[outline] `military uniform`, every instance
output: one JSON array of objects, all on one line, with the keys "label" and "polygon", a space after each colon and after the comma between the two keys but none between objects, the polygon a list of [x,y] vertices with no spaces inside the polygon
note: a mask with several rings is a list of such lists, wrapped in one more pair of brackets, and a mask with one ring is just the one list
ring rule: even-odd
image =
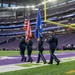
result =
[{"label": "military uniform", "polygon": [[27,45],[25,41],[25,37],[24,39],[23,37],[19,44],[20,52],[22,58],[21,61],[26,61],[26,57],[24,56],[25,54],[26,45]]},{"label": "military uniform", "polygon": [[44,51],[43,44],[42,36],[38,42],[38,58],[36,63],[39,63],[40,61],[40,57],[43,61],[45,65],[46,61],[46,60],[43,55],[43,49]]},{"label": "military uniform", "polygon": [[51,58],[50,59],[49,64],[53,64],[53,59],[57,62],[57,66],[58,65],[60,61],[58,59],[54,54],[55,49],[56,49],[58,44],[58,40],[57,36],[53,34],[54,35],[51,35],[47,41],[49,43],[50,51]]},{"label": "military uniform", "polygon": [[33,47],[32,49],[32,47],[33,43],[31,39],[29,39],[27,45],[27,50],[28,58],[28,62],[31,62],[32,64],[32,60],[33,62],[31,55]]}]

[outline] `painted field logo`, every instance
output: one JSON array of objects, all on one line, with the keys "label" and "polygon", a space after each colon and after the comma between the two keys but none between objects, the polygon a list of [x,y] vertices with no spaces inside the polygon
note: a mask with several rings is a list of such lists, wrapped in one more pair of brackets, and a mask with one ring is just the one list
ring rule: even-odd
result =
[{"label": "painted field logo", "polygon": [[75,70],[71,70],[67,72],[65,73],[67,74],[71,74],[75,72]]}]

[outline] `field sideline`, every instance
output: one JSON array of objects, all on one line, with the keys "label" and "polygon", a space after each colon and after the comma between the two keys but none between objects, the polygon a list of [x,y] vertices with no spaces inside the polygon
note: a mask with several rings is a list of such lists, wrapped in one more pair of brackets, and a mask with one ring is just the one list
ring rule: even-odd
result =
[{"label": "field sideline", "polygon": [[[0,51],[0,56],[16,56],[20,55],[20,51]],[[63,51],[65,50],[61,50],[57,51],[56,49],[55,53],[57,53],[61,52],[59,53],[64,52],[75,52],[75,50],[67,50]],[[44,52],[43,50],[43,54],[48,54],[49,52],[49,50],[45,50]],[[32,51],[32,54],[38,54],[38,51]],[[27,54],[27,50],[26,53],[24,54]]]}]

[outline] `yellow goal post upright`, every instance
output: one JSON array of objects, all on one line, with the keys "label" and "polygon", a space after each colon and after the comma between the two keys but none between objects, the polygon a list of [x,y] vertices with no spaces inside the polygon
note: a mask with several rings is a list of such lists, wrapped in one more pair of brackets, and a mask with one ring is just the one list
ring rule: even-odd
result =
[{"label": "yellow goal post upright", "polygon": [[44,0],[44,22],[51,24],[60,26],[73,29],[75,30],[75,24],[67,24],[67,25],[59,23],[60,22],[55,22],[48,20],[47,21],[47,17],[46,4],[47,2],[48,1]]}]

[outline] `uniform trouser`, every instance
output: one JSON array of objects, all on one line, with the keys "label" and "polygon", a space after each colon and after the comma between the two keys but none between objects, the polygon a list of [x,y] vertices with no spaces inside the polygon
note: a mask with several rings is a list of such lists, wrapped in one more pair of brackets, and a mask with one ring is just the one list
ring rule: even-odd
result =
[{"label": "uniform trouser", "polygon": [[57,62],[59,62],[59,60],[54,54],[55,49],[51,49],[50,52],[50,63],[52,64],[53,63],[53,59]]},{"label": "uniform trouser", "polygon": [[46,60],[43,55],[43,51],[39,51],[38,53],[38,57],[37,62],[40,62],[40,57],[42,59],[45,64]]},{"label": "uniform trouser", "polygon": [[24,57],[25,53],[25,50],[21,50],[20,53],[20,54],[22,58],[22,60],[25,59],[25,55]]},{"label": "uniform trouser", "polygon": [[27,50],[28,58],[28,62],[32,62],[32,57],[31,56],[32,50]]}]

